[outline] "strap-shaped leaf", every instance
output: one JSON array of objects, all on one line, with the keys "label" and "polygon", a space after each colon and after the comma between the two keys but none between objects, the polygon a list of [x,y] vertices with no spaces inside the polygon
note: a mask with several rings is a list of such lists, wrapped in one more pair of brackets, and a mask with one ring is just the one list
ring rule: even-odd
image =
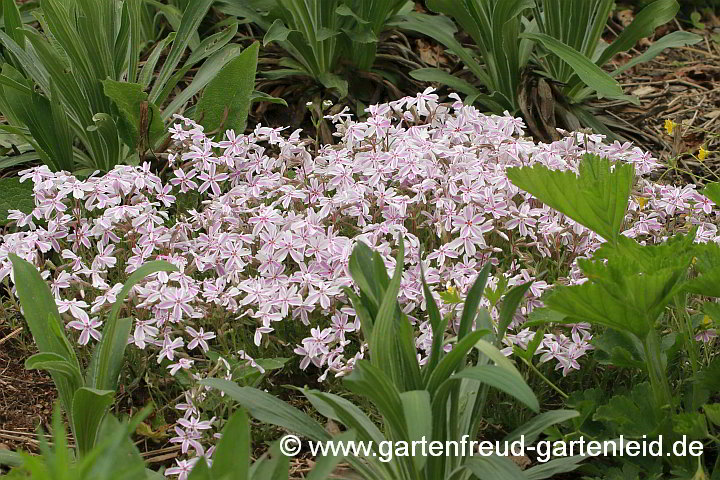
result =
[{"label": "strap-shaped leaf", "polygon": [[679,3],[675,0],[655,0],[637,14],[633,22],[623,30],[617,38],[602,54],[598,60],[597,64],[601,66],[605,64],[618,53],[626,51],[634,47],[640,39],[653,35],[656,28],[674,19],[679,9]]},{"label": "strap-shaped leaf", "polygon": [[[37,270],[33,265],[14,254],[9,254],[10,259],[13,265],[13,272],[16,290],[23,310],[24,316],[38,349],[42,353],[52,353],[56,354],[69,363],[74,369],[81,370],[76,355],[63,333],[64,325],[59,313],[54,299],[49,288]],[[66,411],[70,412],[74,390],[73,386],[68,380],[61,376],[53,374],[53,378]]]},{"label": "strap-shaped leaf", "polygon": [[606,72],[582,53],[554,38],[546,34],[538,33],[527,33],[522,36],[539,42],[547,49],[567,63],[585,84],[597,92],[599,97],[618,98],[623,97],[623,90],[619,83]]},{"label": "strap-shaped leaf", "polygon": [[100,390],[84,387],[82,387],[75,392],[72,406],[73,430],[75,437],[76,444],[81,455],[87,454],[95,444],[99,427],[105,415],[107,408],[112,404],[114,396],[114,391],[108,390]]},{"label": "strap-shaped leaf", "polygon": [[511,442],[523,438],[526,445],[534,443],[541,433],[549,427],[580,416],[579,412],[572,410],[552,410],[536,416],[509,434],[504,439],[505,442]]},{"label": "strap-shaped leaf", "polygon": [[509,458],[492,455],[493,456],[483,457],[476,456],[469,459],[465,464],[465,468],[471,471],[478,480],[527,480],[524,473]]},{"label": "strap-shaped leaf", "polygon": [[536,412],[539,412],[540,406],[536,397],[532,390],[523,379],[510,375],[501,367],[493,365],[484,365],[464,369],[449,378],[452,380],[461,379],[467,379],[477,381],[510,395]]},{"label": "strap-shaped leaf", "polygon": [[[413,337],[412,329],[406,315],[402,313],[397,300],[401,282],[404,263],[404,241],[401,234],[398,238],[398,249],[395,270],[393,277],[384,293],[373,327],[372,336],[370,343],[370,358],[373,366],[386,372],[389,378],[400,391],[419,389],[422,383]],[[384,269],[378,275],[386,275]]]},{"label": "strap-shaped leaf", "polygon": [[70,383],[70,389],[74,391],[83,385],[83,381],[81,373],[78,367],[65,359],[64,357],[56,353],[50,352],[42,352],[33,355],[25,361],[25,368],[29,370],[43,370],[64,376]]},{"label": "strap-shaped leaf", "polygon": [[235,480],[249,480],[249,475],[251,448],[250,430],[249,421],[245,410],[239,409],[229,420],[222,431],[222,437],[216,448],[213,458],[212,473],[213,478],[231,478]]},{"label": "strap-shaped leaf", "polygon": [[386,436],[399,439],[408,438],[407,426],[400,398],[400,392],[385,372],[374,366],[368,360],[360,360],[356,365],[351,374],[345,379],[344,383],[352,391],[369,399],[375,406],[384,419],[389,432]]},{"label": "strap-shaped leaf", "polygon": [[149,97],[151,102],[157,104],[161,104],[165,101],[164,92],[165,85],[170,78],[181,59],[193,36],[214,0],[194,0],[186,5],[187,7],[183,14],[182,18],[170,51],[154,83]]},{"label": "strap-shaped leaf", "polygon": [[598,234],[608,241],[615,242],[621,230],[628,204],[634,176],[634,167],[630,164],[619,164],[611,165],[610,160],[586,153],[579,166],[579,176],[571,171],[555,171],[541,165],[520,168],[514,167],[507,170],[508,178],[518,187],[530,193],[544,203],[557,210]]},{"label": "strap-shaped leaf", "polygon": [[354,429],[357,433],[359,439],[365,441],[372,441],[376,446],[386,439],[381,432],[373,422],[358,406],[346,399],[334,394],[313,390],[305,389],[301,391],[308,399],[319,413],[327,418],[337,421],[348,428]]},{"label": "strap-shaped leaf", "polygon": [[200,384],[220,390],[244,407],[257,420],[284,428],[315,441],[325,441],[331,438],[321,425],[303,412],[289,405],[273,395],[250,387],[241,387],[233,382],[222,379],[203,379]]},{"label": "strap-shaped leaf", "polygon": [[512,322],[514,316],[520,303],[523,299],[525,294],[530,288],[533,282],[531,281],[514,287],[504,296],[499,318],[496,341],[495,344],[499,348],[508,328]]},{"label": "strap-shaped leaf", "polygon": [[488,261],[480,271],[467,295],[463,308],[458,334],[458,340],[463,340],[466,335],[471,331],[472,325],[477,315],[478,310],[485,288],[492,264]]},{"label": "strap-shaped leaf", "polygon": [[[430,395],[427,390],[415,390],[402,393],[400,397],[407,424],[407,429],[409,434],[408,438],[403,440],[410,442],[422,441],[433,437],[432,425],[433,425]],[[422,455],[417,455],[411,458],[414,466],[417,471],[421,471],[427,461],[427,457]]]},{"label": "strap-shaped leaf", "polygon": [[177,267],[165,261],[154,261],[141,266],[130,276],[117,296],[103,331],[103,337],[94,352],[87,374],[87,385],[102,390],[115,390],[124,359],[124,354],[132,323],[132,319],[117,319],[125,299],[133,287],[150,274],[162,271],[168,272],[177,271]]},{"label": "strap-shaped leaf", "polygon": [[[314,466],[307,478],[307,480],[325,480],[330,478],[338,464],[346,457],[342,455],[328,455],[326,456],[318,457]],[[354,430],[350,430],[338,435],[333,438],[333,442],[337,444],[347,444],[354,441],[356,437]]]}]

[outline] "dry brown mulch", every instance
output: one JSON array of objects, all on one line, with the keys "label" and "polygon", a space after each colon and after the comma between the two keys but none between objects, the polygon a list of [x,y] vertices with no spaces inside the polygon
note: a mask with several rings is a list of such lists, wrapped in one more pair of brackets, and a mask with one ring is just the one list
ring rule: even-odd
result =
[{"label": "dry brown mulch", "polygon": [[38,371],[24,369],[24,362],[28,355],[23,342],[28,340],[26,332],[19,329],[11,330],[4,325],[0,325],[0,448],[15,450],[34,450],[36,443],[36,433],[38,426],[48,433],[54,403],[57,396],[52,380],[48,374]]}]

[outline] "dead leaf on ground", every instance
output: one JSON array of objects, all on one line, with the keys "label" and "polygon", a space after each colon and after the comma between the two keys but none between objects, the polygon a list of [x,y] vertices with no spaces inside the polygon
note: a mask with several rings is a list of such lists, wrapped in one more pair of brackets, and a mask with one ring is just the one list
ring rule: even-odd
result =
[{"label": "dead leaf on ground", "polygon": [[434,45],[421,39],[416,39],[416,45],[417,51],[422,61],[427,64],[436,67],[448,63],[448,59],[443,55],[444,49],[439,45]]},{"label": "dead leaf on ground", "polygon": [[641,98],[644,97],[648,96],[658,91],[660,89],[650,86],[643,86],[631,91],[631,94]]}]

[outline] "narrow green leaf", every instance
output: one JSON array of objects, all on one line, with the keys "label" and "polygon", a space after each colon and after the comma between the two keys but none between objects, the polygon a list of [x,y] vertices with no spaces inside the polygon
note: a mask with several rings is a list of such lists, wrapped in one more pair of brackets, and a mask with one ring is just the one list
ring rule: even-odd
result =
[{"label": "narrow green leaf", "polygon": [[222,379],[203,379],[200,384],[220,390],[248,410],[253,417],[260,421],[285,428],[295,433],[316,441],[325,441],[331,438],[321,425],[304,413],[272,395],[250,387],[241,387],[233,382]]},{"label": "narrow green leaf", "polygon": [[152,261],[140,267],[130,276],[117,296],[103,331],[103,338],[94,351],[87,374],[87,384],[101,390],[115,390],[124,359],[124,353],[131,326],[132,319],[118,319],[119,313],[123,306],[125,299],[133,287],[149,275],[161,271],[170,272],[177,271],[177,267],[165,261]]},{"label": "narrow green leaf", "polygon": [[522,37],[538,41],[572,67],[574,71],[583,82],[598,93],[599,98],[607,97],[612,98],[623,97],[623,90],[619,83],[597,65],[591,61],[584,55],[576,50],[564,44],[560,41],[548,35],[539,33],[525,33]]},{"label": "narrow green leaf", "polygon": [[153,85],[149,98],[152,103],[159,104],[163,104],[165,99],[160,96],[167,82],[173,74],[192,38],[209,9],[214,0],[194,0],[187,5],[170,51]]}]

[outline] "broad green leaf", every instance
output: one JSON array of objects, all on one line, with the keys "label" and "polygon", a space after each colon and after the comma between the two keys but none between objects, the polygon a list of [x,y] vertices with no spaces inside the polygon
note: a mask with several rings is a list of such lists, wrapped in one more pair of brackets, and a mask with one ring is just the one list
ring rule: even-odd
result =
[{"label": "broad green leaf", "polygon": [[226,64],[242,52],[243,48],[239,45],[235,44],[228,44],[205,60],[193,78],[192,82],[184,89],[176,95],[170,103],[163,111],[163,120],[167,121],[185,105],[191,99],[210,83]]},{"label": "broad green leaf", "polygon": [[230,477],[234,480],[249,480],[249,475],[251,448],[250,427],[247,415],[243,409],[239,409],[228,421],[222,431],[222,438],[218,443],[213,457],[212,474],[214,478],[219,478]]},{"label": "broad green leaf", "polygon": [[714,403],[712,404],[707,404],[703,406],[703,410],[705,413],[709,421],[716,426],[720,426],[720,403]]},{"label": "broad green leaf", "polygon": [[72,405],[73,430],[78,448],[81,455],[87,454],[95,444],[97,436],[98,430],[108,407],[112,404],[114,396],[114,391],[108,390],[99,390],[90,388],[82,387],[75,392]]},{"label": "broad green leaf", "polygon": [[[420,441],[433,438],[432,424],[432,410],[430,396],[428,390],[415,390],[401,393],[400,397],[407,425],[407,429],[409,436],[404,441],[411,442]],[[417,471],[421,471],[427,461],[427,457],[422,455],[416,455],[412,459]]]},{"label": "broad green leaf", "polygon": [[571,66],[580,79],[589,87],[596,91],[599,97],[618,98],[623,96],[623,90],[619,83],[597,65],[581,53],[558,40],[545,34],[539,33],[526,33],[523,37],[540,42],[549,50]]},{"label": "broad green leaf", "polygon": [[128,147],[135,151],[143,153],[148,147],[153,145],[160,137],[164,135],[165,129],[159,108],[148,101],[148,96],[140,84],[124,82],[118,82],[108,78],[103,82],[105,94],[111,99],[118,110],[120,119],[118,123],[118,133]]},{"label": "broad green leaf", "polygon": [[672,417],[673,431],[680,435],[687,436],[688,439],[693,440],[700,440],[708,437],[708,428],[706,416],[699,412],[680,412],[682,413],[673,414]]},{"label": "broad green leaf", "polygon": [[348,94],[348,81],[333,73],[326,72],[318,75],[318,80],[325,88],[330,89],[335,89],[338,95],[341,99],[345,98]]},{"label": "broad green leaf", "polygon": [[714,182],[712,183],[708,183],[705,188],[700,191],[700,193],[715,203],[715,209],[720,208],[720,182]]},{"label": "broad green leaf", "polygon": [[599,407],[593,417],[595,421],[608,422],[620,432],[629,437],[640,437],[644,435],[651,436],[657,432],[661,423],[666,417],[666,413],[654,408],[653,393],[649,383],[645,382],[635,386],[630,394],[624,395],[620,394],[613,396],[607,404]]},{"label": "broad green leaf", "polygon": [[241,387],[233,382],[221,379],[204,379],[200,384],[220,390],[248,410],[253,417],[260,421],[285,428],[295,433],[316,441],[325,441],[331,438],[321,425],[304,413],[272,395],[250,387]]},{"label": "broad green leaf", "polygon": [[619,235],[622,227],[634,178],[634,167],[630,164],[611,164],[610,160],[587,154],[579,164],[579,176],[571,171],[555,171],[541,165],[520,168],[514,167],[507,170],[508,178],[518,187],[530,193],[544,203],[566,215],[609,241],[614,242]]},{"label": "broad green leaf", "polygon": [[9,210],[19,210],[25,214],[30,214],[36,206],[33,197],[33,184],[29,180],[21,183],[19,177],[8,177],[0,179],[0,225],[5,225],[9,222],[8,218]]},{"label": "broad green leaf", "polygon": [[250,108],[252,93],[255,87],[255,78],[257,63],[259,43],[255,42],[238,56],[227,64],[206,87],[196,109],[195,116],[209,133],[226,129],[232,129],[238,133],[244,132]]}]

